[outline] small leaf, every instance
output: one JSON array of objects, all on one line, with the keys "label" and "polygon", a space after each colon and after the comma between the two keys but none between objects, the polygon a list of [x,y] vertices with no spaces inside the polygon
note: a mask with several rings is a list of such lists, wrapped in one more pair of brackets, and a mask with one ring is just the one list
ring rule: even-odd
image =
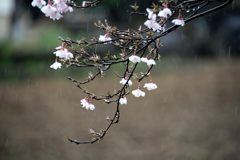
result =
[{"label": "small leaf", "polygon": [[135,1],[134,5],[130,5],[131,8],[136,11],[140,8],[139,7]]}]

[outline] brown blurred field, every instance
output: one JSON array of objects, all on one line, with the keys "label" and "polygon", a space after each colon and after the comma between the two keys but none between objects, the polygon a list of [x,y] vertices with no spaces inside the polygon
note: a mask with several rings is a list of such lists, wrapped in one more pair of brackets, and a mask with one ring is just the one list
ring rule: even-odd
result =
[{"label": "brown blurred field", "polygon": [[[0,111],[0,160],[86,160],[90,159],[107,160],[121,160],[119,159],[140,160],[146,159],[155,160],[240,160],[240,64],[239,60],[213,61],[199,62],[188,64],[182,63],[165,71],[156,71],[158,76],[154,75],[154,80],[158,85],[159,89],[150,93],[143,99],[136,99],[130,96],[128,105],[122,107],[121,122],[112,128],[102,143],[91,145],[82,145],[78,146],[70,143],[66,140],[67,137],[80,138],[89,138],[88,129],[93,128],[97,130],[106,125],[104,118],[111,115],[114,109],[113,106],[106,106],[98,103],[97,108],[94,112],[86,111],[80,107],[79,101],[83,96],[72,83],[64,79],[47,79],[30,80],[22,82],[2,82],[0,85],[0,98],[1,102]],[[108,78],[108,80],[100,80],[90,86],[90,89],[101,90],[104,88],[108,88],[112,80]]]}]

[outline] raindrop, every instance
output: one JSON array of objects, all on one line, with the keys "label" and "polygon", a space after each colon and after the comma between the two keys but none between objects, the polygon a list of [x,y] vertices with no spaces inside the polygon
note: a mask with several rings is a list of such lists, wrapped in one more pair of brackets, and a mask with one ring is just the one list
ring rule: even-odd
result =
[{"label": "raindrop", "polygon": [[7,137],[4,145],[5,145],[6,148],[9,144],[9,139]]},{"label": "raindrop", "polygon": [[116,7],[119,8],[119,2],[117,0],[116,5]]},{"label": "raindrop", "polygon": [[86,25],[86,30],[87,34],[89,31],[90,25],[89,27],[89,22],[87,22]]},{"label": "raindrop", "polygon": [[235,108],[235,116],[238,116],[239,112],[239,107],[237,105]]},{"label": "raindrop", "polygon": [[228,50],[228,56],[231,57],[231,47],[229,47]]}]

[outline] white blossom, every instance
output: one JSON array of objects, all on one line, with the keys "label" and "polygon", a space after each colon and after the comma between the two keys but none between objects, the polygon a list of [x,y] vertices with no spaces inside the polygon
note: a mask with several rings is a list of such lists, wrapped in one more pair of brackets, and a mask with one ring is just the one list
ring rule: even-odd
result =
[{"label": "white blossom", "polygon": [[146,87],[148,91],[154,90],[157,89],[157,85],[154,83],[145,83],[144,86],[145,89]]},{"label": "white blossom", "polygon": [[129,60],[133,63],[140,63],[141,62],[141,58],[140,57],[136,55],[133,55],[129,57]]},{"label": "white blossom", "polygon": [[88,2],[89,1],[83,1],[82,3],[82,7],[87,7],[88,5],[87,6]]},{"label": "white blossom", "polygon": [[[120,82],[120,84],[125,85],[127,83],[127,79],[123,78]],[[128,86],[131,86],[133,84],[131,80],[129,78],[128,82]]]},{"label": "white blossom", "polygon": [[56,11],[56,8],[49,4],[41,8],[41,11],[46,15],[44,16],[50,17],[51,14],[54,14],[52,13]]},{"label": "white blossom", "polygon": [[156,65],[156,63],[154,59],[150,59],[147,61],[147,64],[150,68],[152,65]]},{"label": "white blossom", "polygon": [[162,27],[157,23],[156,18],[157,17],[156,14],[154,14],[152,10],[147,8],[148,16],[148,20],[145,21],[144,24],[146,26],[150,29],[152,29],[155,33],[155,31],[159,31],[162,30]]},{"label": "white blossom", "polygon": [[57,62],[55,62],[49,67],[56,70],[61,68],[62,64],[56,61]]},{"label": "white blossom", "polygon": [[54,20],[58,20],[63,17],[58,11],[57,8],[49,4],[41,8],[41,11],[46,15],[44,16],[49,17]]},{"label": "white blossom", "polygon": [[73,54],[72,53],[68,51],[69,50],[61,46],[60,46],[56,48],[58,50],[53,53],[57,56],[57,57],[62,58],[66,60],[68,60],[72,58],[73,58]]},{"label": "white blossom", "polygon": [[125,97],[121,98],[120,97],[119,103],[122,105],[126,105],[127,103],[127,98]]},{"label": "white blossom", "polygon": [[46,1],[42,0],[33,0],[32,2],[32,6],[34,7],[36,6],[40,8],[41,8],[41,10],[45,15],[45,16],[50,18],[54,20],[58,20],[64,16],[61,14],[68,12],[73,12],[73,8],[72,7],[68,5],[69,0],[54,0],[48,1],[48,3],[46,6]]},{"label": "white blossom", "polygon": [[155,21],[156,19],[156,14],[154,14],[152,10],[148,8],[146,9],[148,13],[148,19],[150,19]]},{"label": "white blossom", "polygon": [[133,90],[132,93],[134,96],[138,98],[139,97],[144,97],[145,96],[145,92],[144,92],[139,89],[135,89],[137,90]]},{"label": "white blossom", "polygon": [[88,110],[94,110],[95,108],[95,106],[91,103],[89,102],[88,98],[85,98],[80,101],[80,102],[83,108],[87,109]]},{"label": "white blossom", "polygon": [[54,0],[54,4],[53,4],[59,13],[73,12],[73,8],[72,7],[67,5],[67,0]]},{"label": "white blossom", "polygon": [[156,21],[152,20],[146,20],[144,23],[144,25],[148,27],[148,28],[153,30],[155,33],[155,31],[159,31],[163,29],[162,28]]},{"label": "white blossom", "polygon": [[156,63],[154,59],[150,59],[143,57],[142,56],[141,61],[145,63],[150,67],[153,65],[156,65]]},{"label": "white blossom", "polygon": [[163,10],[159,11],[158,16],[160,17],[167,18],[167,17],[172,15],[172,11],[168,8],[166,6]]},{"label": "white blossom", "polygon": [[33,0],[31,4],[34,8],[35,7],[41,8],[46,5],[46,2],[43,0]]},{"label": "white blossom", "polygon": [[147,63],[148,62],[148,58],[144,57],[142,57],[141,60],[142,62]]},{"label": "white blossom", "polygon": [[184,26],[185,25],[185,21],[182,19],[176,19],[172,20],[172,23],[176,25]]},{"label": "white blossom", "polygon": [[107,34],[103,35],[100,35],[99,37],[99,41],[102,42],[111,41],[112,40],[110,36]]}]

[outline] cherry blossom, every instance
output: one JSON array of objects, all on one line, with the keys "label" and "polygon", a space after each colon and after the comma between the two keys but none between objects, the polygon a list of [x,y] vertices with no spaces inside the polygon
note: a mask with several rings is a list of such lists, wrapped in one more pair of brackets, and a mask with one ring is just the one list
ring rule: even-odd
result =
[{"label": "cherry blossom", "polygon": [[57,57],[62,58],[66,60],[68,60],[72,58],[73,58],[73,54],[72,53],[68,51],[69,50],[61,46],[60,46],[55,49],[58,50],[53,53],[57,56]]},{"label": "cherry blossom", "polygon": [[158,16],[160,17],[167,18],[167,17],[172,15],[172,11],[168,8],[166,6],[163,10],[159,11]]},{"label": "cherry blossom", "polygon": [[69,1],[67,0],[48,0],[48,4],[46,6],[46,2],[43,0],[33,0],[31,4],[33,7],[37,7],[41,9],[41,10],[45,15],[45,16],[50,18],[54,20],[58,20],[64,16],[61,14],[68,12],[73,12],[73,8],[70,6],[68,4]]},{"label": "cherry blossom", "polygon": [[141,61],[145,63],[150,67],[153,65],[156,65],[156,63],[154,59],[150,59],[143,57],[142,56]]},{"label": "cherry blossom", "polygon": [[185,21],[182,19],[176,19],[172,20],[172,23],[176,25],[183,26],[185,25]]},{"label": "cherry blossom", "polygon": [[[125,85],[127,83],[127,79],[123,78],[120,82],[120,84]],[[133,84],[131,80],[128,80],[128,86],[131,86]]]},{"label": "cherry blossom", "polygon": [[155,21],[156,19],[156,14],[154,14],[152,10],[148,8],[146,9],[148,13],[148,19],[150,19]]},{"label": "cherry blossom", "polygon": [[156,21],[156,16],[157,18],[156,14],[153,13],[153,11],[147,8],[148,16],[148,20],[145,21],[144,24],[146,26],[150,29],[152,29],[155,33],[155,31],[159,31],[163,29],[162,28]]},{"label": "cherry blossom", "polygon": [[157,85],[154,83],[145,83],[144,85],[144,89],[145,88],[149,91],[157,89]]},{"label": "cherry blossom", "polygon": [[100,35],[99,37],[99,41],[102,42],[111,41],[112,40],[110,36],[107,34],[103,35]]},{"label": "cherry blossom", "polygon": [[148,58],[144,57],[142,57],[141,60],[142,62],[147,63],[148,62]]},{"label": "cherry blossom", "polygon": [[33,0],[31,4],[34,8],[35,7],[41,8],[46,5],[46,2],[43,0]]},{"label": "cherry blossom", "polygon": [[144,97],[145,96],[145,92],[144,92],[139,89],[135,89],[137,90],[133,90],[132,93],[135,97],[139,98],[140,97]]},{"label": "cherry blossom", "polygon": [[53,6],[49,4],[41,8],[41,11],[46,15],[44,16],[49,17],[54,20],[58,20],[63,17],[57,10],[57,8],[53,7]]},{"label": "cherry blossom", "polygon": [[122,105],[126,105],[127,103],[127,99],[128,98],[124,97],[119,99],[119,103]]},{"label": "cherry blossom", "polygon": [[83,1],[82,3],[82,7],[87,7],[87,5],[88,1]]},{"label": "cherry blossom", "polygon": [[94,110],[95,108],[95,107],[91,102],[90,104],[89,98],[85,98],[81,100],[80,101],[80,102],[83,108],[85,108],[87,110]]},{"label": "cherry blossom", "polygon": [[140,63],[141,62],[141,58],[140,57],[136,55],[133,55],[129,57],[129,60],[133,63]]},{"label": "cherry blossom", "polygon": [[54,5],[59,13],[73,12],[73,8],[67,5],[66,1],[62,0],[54,0]]},{"label": "cherry blossom", "polygon": [[150,59],[147,61],[147,64],[150,68],[152,65],[156,65],[156,63],[154,59]]},{"label": "cherry blossom", "polygon": [[156,21],[150,20],[146,20],[148,21],[145,21],[144,25],[148,27],[148,28],[153,30],[155,33],[155,31],[159,31],[163,29],[162,28]]},{"label": "cherry blossom", "polygon": [[55,62],[49,67],[56,70],[61,68],[62,64],[56,61],[57,62]]}]

